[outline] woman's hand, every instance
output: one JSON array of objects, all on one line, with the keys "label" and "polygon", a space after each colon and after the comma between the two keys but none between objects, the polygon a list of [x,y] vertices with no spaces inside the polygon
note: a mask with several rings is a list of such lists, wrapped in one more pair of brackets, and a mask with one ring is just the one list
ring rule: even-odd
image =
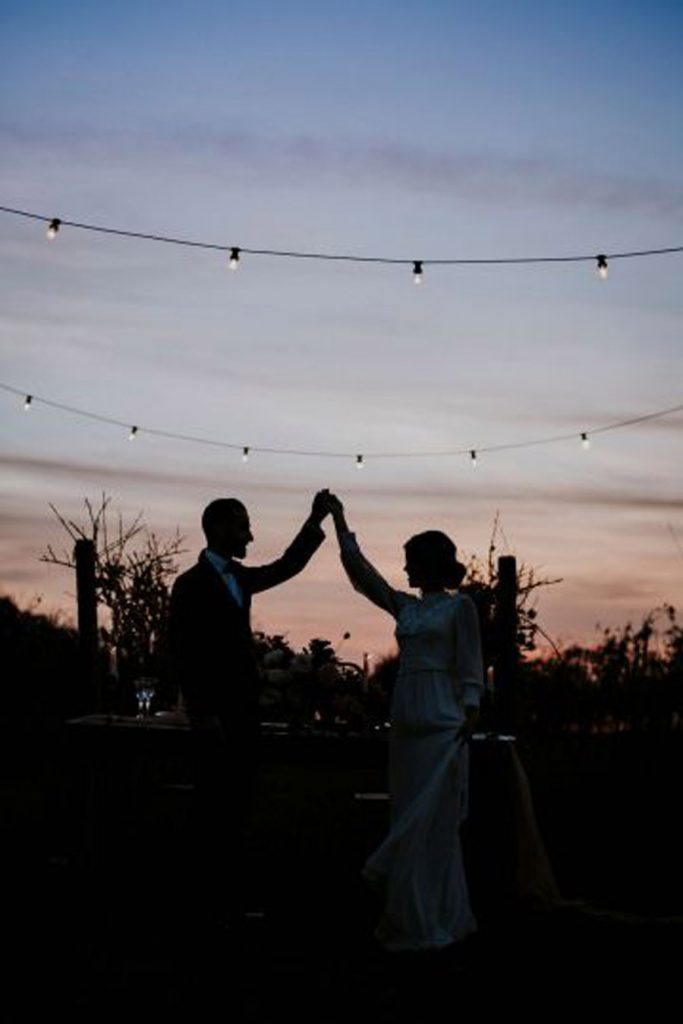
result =
[{"label": "woman's hand", "polygon": [[338,534],[346,534],[348,527],[346,523],[346,517],[344,514],[344,507],[336,495],[330,495],[328,499],[328,507],[335,522]]},{"label": "woman's hand", "polygon": [[327,506],[333,518],[338,534],[348,532],[348,526],[346,522],[345,515],[344,506],[340,499],[335,495],[330,493],[327,498]]},{"label": "woman's hand", "polygon": [[329,493],[327,496],[327,504],[328,510],[335,518],[340,515],[344,515],[344,506],[340,499],[334,493]]}]

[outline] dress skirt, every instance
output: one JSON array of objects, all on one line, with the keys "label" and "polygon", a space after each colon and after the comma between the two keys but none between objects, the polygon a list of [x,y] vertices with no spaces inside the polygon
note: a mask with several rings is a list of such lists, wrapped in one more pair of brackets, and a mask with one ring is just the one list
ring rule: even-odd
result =
[{"label": "dress skirt", "polygon": [[[438,679],[428,680],[423,672],[420,679],[400,677],[393,704],[397,714],[392,726],[389,751],[389,785],[391,800],[391,825],[387,837],[366,863],[363,876],[384,898],[384,912],[375,934],[385,948],[398,951],[441,948],[459,940],[476,930],[476,922],[470,906],[459,832],[467,813],[469,750],[461,735],[462,722],[453,722],[454,702],[449,701],[447,720],[435,728],[440,702],[429,698],[430,690],[435,696],[442,687]],[[419,713],[415,713],[415,686],[426,698]],[[400,698],[403,688],[410,696],[410,714]]]}]

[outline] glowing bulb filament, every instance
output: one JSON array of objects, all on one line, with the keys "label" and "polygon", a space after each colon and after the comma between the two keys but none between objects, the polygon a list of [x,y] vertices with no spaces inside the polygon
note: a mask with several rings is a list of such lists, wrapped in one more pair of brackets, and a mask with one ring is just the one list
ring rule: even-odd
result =
[{"label": "glowing bulb filament", "polygon": [[134,441],[137,435],[138,431],[138,427],[134,425],[134,426],[131,427],[128,439],[130,442]]},{"label": "glowing bulb filament", "polygon": [[250,449],[248,446],[244,446],[243,449],[242,457],[242,461],[246,463],[249,459]]},{"label": "glowing bulb filament", "polygon": [[417,286],[422,283],[423,267],[423,261],[418,261],[413,262],[413,276],[414,282]]},{"label": "glowing bulb filament", "polygon": [[27,411],[31,408],[31,406],[33,399],[31,395],[27,395],[24,402],[24,410]]},{"label": "glowing bulb filament", "polygon": [[472,468],[476,468],[477,464],[477,454],[475,450],[471,450],[470,452],[470,456],[471,464]]},{"label": "glowing bulb filament", "polygon": [[61,224],[61,220],[58,218],[53,218],[50,222],[46,234],[48,239],[51,240],[55,239],[59,231]]},{"label": "glowing bulb filament", "polygon": [[590,440],[586,432],[582,432],[580,436],[581,440],[582,447],[585,451],[590,448]]},{"label": "glowing bulb filament", "polygon": [[356,458],[356,466],[358,470],[362,470],[364,467],[364,459],[362,454],[358,454]]},{"label": "glowing bulb filament", "polygon": [[608,276],[608,264],[607,257],[603,254],[596,256],[597,262],[597,272],[600,278],[606,280]]},{"label": "glowing bulb filament", "polygon": [[229,263],[229,268],[234,271],[238,268],[240,257],[240,249],[237,247],[232,247],[230,252]]}]

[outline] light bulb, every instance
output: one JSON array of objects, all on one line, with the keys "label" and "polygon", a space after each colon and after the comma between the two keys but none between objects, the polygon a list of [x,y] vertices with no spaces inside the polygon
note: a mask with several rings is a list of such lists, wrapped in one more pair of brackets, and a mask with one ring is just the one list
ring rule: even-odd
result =
[{"label": "light bulb", "polygon": [[244,446],[243,449],[242,457],[242,461],[246,463],[249,459],[250,449],[248,446]]},{"label": "light bulb", "polygon": [[413,276],[414,282],[417,286],[422,283],[423,267],[423,261],[413,261]]},{"label": "light bulb", "polygon": [[138,432],[138,427],[134,425],[134,426],[131,427],[128,439],[130,442],[134,441]]},{"label": "light bulb", "polygon": [[364,467],[364,459],[362,454],[358,454],[356,458],[356,465],[358,470],[362,470]]},{"label": "light bulb", "polygon": [[582,432],[580,436],[581,438],[582,447],[585,451],[590,448],[590,440],[586,432]]},{"label": "light bulb", "polygon": [[603,254],[601,254],[596,257],[597,263],[597,273],[601,279],[606,280],[608,276],[608,264],[607,257]]},{"label": "light bulb", "polygon": [[475,450],[471,450],[470,452],[470,456],[471,464],[472,468],[476,468],[477,464],[477,454]]},{"label": "light bulb", "polygon": [[50,222],[46,234],[48,239],[53,240],[55,239],[59,231],[61,224],[61,220],[58,218],[53,218]]},{"label": "light bulb", "polygon": [[32,395],[27,395],[24,402],[24,410],[27,411],[31,408],[31,406],[33,399]]},{"label": "light bulb", "polygon": [[229,263],[229,268],[234,271],[238,268],[240,257],[240,249],[237,247],[232,247],[230,252]]}]

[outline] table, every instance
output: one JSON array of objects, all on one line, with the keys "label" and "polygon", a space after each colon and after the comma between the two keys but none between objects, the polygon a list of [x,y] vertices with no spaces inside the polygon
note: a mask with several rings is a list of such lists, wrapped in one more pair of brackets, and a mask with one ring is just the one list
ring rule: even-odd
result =
[{"label": "table", "polygon": [[[266,734],[261,742],[262,782],[254,817],[254,872],[269,878],[272,889],[326,885],[325,879],[358,870],[364,857],[380,839],[389,821],[385,778],[386,738]],[[183,835],[192,798],[190,725],[183,715],[169,713],[142,719],[94,714],[67,722],[67,743],[77,803],[74,843],[76,854],[89,868],[122,871],[141,863],[156,871],[160,858],[171,873],[182,871]],[[512,737],[482,736],[471,739],[470,818],[463,828],[463,846],[473,905],[478,916],[494,915],[520,904],[549,909],[562,903],[535,817],[528,781]],[[278,849],[278,866],[272,868],[272,849]]]}]

